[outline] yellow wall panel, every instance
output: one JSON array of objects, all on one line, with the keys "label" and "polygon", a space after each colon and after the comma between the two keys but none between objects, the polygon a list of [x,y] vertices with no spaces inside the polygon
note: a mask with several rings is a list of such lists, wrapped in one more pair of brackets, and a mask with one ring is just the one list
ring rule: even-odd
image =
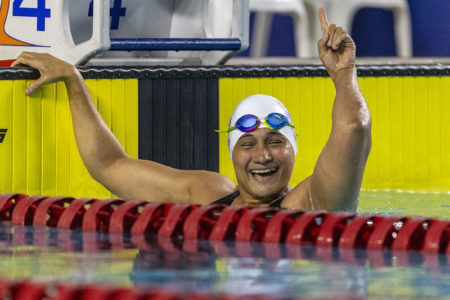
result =
[{"label": "yellow wall panel", "polygon": [[47,86],[38,91],[32,96],[28,97],[27,102],[27,111],[26,118],[28,119],[26,136],[27,140],[27,163],[28,167],[27,174],[27,192],[33,194],[42,194],[42,188],[41,183],[42,179],[41,175],[42,159],[42,146],[41,142],[42,138],[42,105],[44,101],[48,101],[48,99],[42,99],[44,92],[43,90],[51,88],[51,86]]},{"label": "yellow wall panel", "polygon": [[441,131],[440,142],[440,155],[441,177],[441,190],[449,190],[450,184],[450,135],[450,77],[439,78],[439,96],[441,108],[440,111],[440,127]]},{"label": "yellow wall panel", "polygon": [[[415,83],[415,78],[409,77],[402,80],[402,85],[394,88],[401,88],[404,92],[404,96],[402,99],[402,103],[404,114],[403,123],[397,124],[402,126],[404,135],[403,141],[404,145],[403,149],[404,153],[404,161],[403,165],[405,177],[405,184],[403,189],[412,190],[417,186],[416,177],[416,162],[415,155],[416,141],[415,137],[416,129],[415,119],[416,111],[416,104],[414,87]],[[381,142],[379,139],[377,142]]]},{"label": "yellow wall panel", "polygon": [[41,102],[42,110],[42,125],[41,130],[42,134],[42,138],[40,143],[41,147],[41,159],[42,165],[40,179],[41,177],[41,194],[45,195],[56,194],[56,184],[57,180],[56,175],[56,149],[55,144],[57,127],[56,118],[56,85],[52,85],[43,89],[42,90],[42,98],[47,100]]},{"label": "yellow wall panel", "polygon": [[[260,78],[260,82],[261,92],[259,93],[264,94],[272,95],[273,93],[273,79],[271,78]],[[243,99],[242,97],[241,99]]]},{"label": "yellow wall panel", "polygon": [[[430,100],[427,96],[427,83],[429,79],[425,80],[415,80],[414,92],[415,94],[416,111],[415,134],[415,148],[416,172],[417,176],[416,180],[416,184],[420,182],[425,190],[429,184],[428,182],[429,178],[429,162],[428,160],[429,156],[428,152],[429,142],[429,137],[433,137],[435,134],[430,131],[428,119],[429,117],[428,104]],[[427,98],[427,102],[423,100]]]},{"label": "yellow wall panel", "polygon": [[[359,82],[372,114],[372,147],[362,185],[364,189],[413,191],[429,192],[450,191],[450,126],[450,77],[360,77]],[[292,115],[298,136],[299,150],[296,157],[296,164],[291,182],[294,185],[312,173],[314,165],[321,150],[328,138],[331,127],[331,113],[334,94],[334,88],[330,79],[321,77],[313,78],[248,78],[220,79],[219,88],[220,128],[227,128],[230,115],[236,105],[245,97],[257,93],[269,94],[277,98],[285,104]],[[224,134],[220,136],[220,172],[235,180],[233,166],[228,157],[227,138]]]},{"label": "yellow wall panel", "polygon": [[124,80],[124,95],[127,95],[124,98],[126,102],[124,104],[125,109],[124,116],[125,131],[124,144],[123,144],[128,155],[137,158],[139,153],[138,141],[139,139],[139,133],[138,126],[139,128],[138,107],[138,101],[137,97],[138,93],[138,80]]},{"label": "yellow wall panel", "polygon": [[[0,102],[0,112],[9,112],[7,114],[3,113],[0,119],[0,128],[8,130],[0,146],[1,168],[11,170],[12,164],[12,145],[11,130],[10,130],[12,123],[12,113],[13,101],[11,93],[7,91],[11,91],[13,82],[9,81],[3,82],[0,81],[0,99],[2,99]],[[0,172],[0,189],[7,189],[11,186],[12,182],[12,178],[11,173]]]},{"label": "yellow wall panel", "polygon": [[[11,138],[12,146],[14,153],[10,158],[12,165],[7,168],[1,173],[12,178],[11,186],[6,186],[1,189],[6,191],[11,189],[20,193],[27,193],[27,161],[26,157],[27,145],[27,125],[28,121],[26,117],[27,105],[28,101],[24,91],[28,82],[24,81],[11,81],[12,85],[8,89],[2,90],[7,95],[0,97],[0,102],[6,101],[10,96],[14,104],[11,112],[12,120],[9,131],[9,138]],[[8,111],[4,111],[2,110],[7,118]],[[3,143],[0,148],[3,148]]]},{"label": "yellow wall panel", "polygon": [[378,78],[375,83],[376,91],[376,97],[377,127],[377,140],[382,139],[384,143],[377,143],[373,145],[378,156],[376,171],[377,170],[376,178],[378,179],[377,185],[385,185],[391,181],[391,172],[390,163],[384,163],[390,161],[390,141],[391,127],[389,115],[390,114],[389,85],[390,78],[385,77],[381,78]]},{"label": "yellow wall panel", "polygon": [[[389,160],[390,178],[392,186],[397,187],[401,187],[405,185],[404,156],[403,152],[404,144],[404,138],[403,134],[404,130],[403,126],[399,126],[391,122],[389,131],[390,137],[389,142],[391,149],[402,149],[402,151],[390,152]],[[404,121],[404,116],[402,98],[403,100],[402,89],[397,87],[401,86],[403,78],[398,77],[389,78],[389,85],[390,83],[389,94],[387,100],[389,107],[389,114],[387,117],[388,120],[396,120],[401,125]]]},{"label": "yellow wall panel", "polygon": [[[75,141],[66,90],[63,83],[51,84],[42,88],[30,97],[25,97],[25,88],[29,82],[22,80],[0,81],[0,128],[7,128],[8,132],[4,141],[0,146],[0,156],[5,157],[0,172],[0,193],[11,193],[9,192],[55,196],[92,197],[103,198],[114,197],[111,193],[98,183],[93,180],[82,163]],[[85,80],[92,97],[102,116],[120,141],[129,155],[136,158],[138,154],[138,79],[102,79],[100,80]]]},{"label": "yellow wall panel", "polygon": [[313,161],[318,157],[316,157],[317,153],[314,152],[313,143],[314,134],[312,130],[313,124],[313,118],[303,116],[312,116],[313,112],[313,101],[299,101],[299,99],[312,99],[312,78],[303,78],[301,81],[294,78],[289,79],[298,82],[298,88],[292,90],[292,93],[298,93],[298,98],[295,100],[286,102],[289,106],[294,108],[294,111],[290,112],[293,119],[297,123],[296,128],[298,151],[297,160],[292,178],[292,182],[299,182],[304,178],[308,176],[306,172],[310,169],[311,173],[314,167]]},{"label": "yellow wall panel", "polygon": [[432,186],[434,182],[441,190],[442,184],[441,167],[440,163],[441,159],[441,143],[442,133],[440,113],[442,109],[441,104],[439,85],[439,77],[428,77],[427,97],[429,100],[427,104],[428,114],[428,124],[429,122],[428,132],[435,131],[435,136],[429,138],[427,142],[428,146],[428,161],[429,165],[428,176],[428,184]]},{"label": "yellow wall panel", "polygon": [[73,141],[72,137],[73,133],[72,124],[66,90],[64,87],[64,83],[57,83],[56,94],[55,113],[55,117],[58,130],[58,134],[56,134],[55,146],[56,152],[56,175],[57,179],[56,186],[56,195],[71,195],[71,170],[70,165],[71,149]]},{"label": "yellow wall panel", "polygon": [[246,94],[254,94],[261,93],[260,90],[260,83],[261,79],[259,78],[249,78],[246,83]]}]

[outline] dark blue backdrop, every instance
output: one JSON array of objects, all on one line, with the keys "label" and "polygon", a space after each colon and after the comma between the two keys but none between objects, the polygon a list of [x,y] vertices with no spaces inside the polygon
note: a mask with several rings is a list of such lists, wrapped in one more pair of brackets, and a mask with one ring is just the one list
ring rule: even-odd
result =
[{"label": "dark blue backdrop", "polygon": [[[450,0],[409,0],[412,23],[413,45],[413,55],[419,57],[450,57]],[[395,47],[393,23],[393,16],[392,12],[384,9],[364,8],[357,13],[354,20],[352,36],[357,46],[357,55],[361,57],[366,56],[395,56]],[[293,23],[291,17],[282,15],[275,15],[273,22],[270,38],[270,47],[268,51],[268,56],[295,56],[295,52],[293,36]],[[251,29],[253,24],[253,16],[251,16]],[[248,50],[242,54],[243,55],[248,55]]]}]

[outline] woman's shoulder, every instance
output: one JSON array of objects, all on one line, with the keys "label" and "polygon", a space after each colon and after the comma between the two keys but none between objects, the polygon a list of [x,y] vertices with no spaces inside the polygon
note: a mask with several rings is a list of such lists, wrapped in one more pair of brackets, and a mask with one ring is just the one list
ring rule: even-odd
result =
[{"label": "woman's shoulder", "polygon": [[313,209],[312,204],[310,197],[310,183],[311,177],[307,177],[294,188],[286,196],[281,203],[281,208],[308,210]]},{"label": "woman's shoulder", "polygon": [[209,204],[217,200],[225,197],[237,191],[236,185],[227,177],[219,173],[210,171],[195,171],[189,176],[192,176],[191,187],[191,202],[199,204]]}]

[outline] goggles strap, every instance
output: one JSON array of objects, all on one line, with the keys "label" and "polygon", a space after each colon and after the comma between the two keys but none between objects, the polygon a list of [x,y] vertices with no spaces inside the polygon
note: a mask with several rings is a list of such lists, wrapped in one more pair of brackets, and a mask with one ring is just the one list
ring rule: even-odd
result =
[{"label": "goggles strap", "polygon": [[228,133],[237,128],[234,126],[232,127],[231,127],[227,129],[219,130],[215,130],[215,132],[220,133]]}]

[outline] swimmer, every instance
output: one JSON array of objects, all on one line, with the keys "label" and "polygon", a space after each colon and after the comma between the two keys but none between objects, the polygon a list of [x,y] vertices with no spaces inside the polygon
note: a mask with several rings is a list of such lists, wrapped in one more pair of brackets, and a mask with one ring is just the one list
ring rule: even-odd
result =
[{"label": "swimmer", "polygon": [[237,107],[231,117],[229,128],[222,128],[228,135],[229,152],[236,172],[237,186],[226,176],[214,172],[195,170],[179,170],[154,162],[129,157],[97,112],[81,75],[75,67],[50,55],[25,52],[18,57],[13,66],[29,66],[39,70],[41,77],[28,86],[26,92],[29,96],[42,85],[63,80],[67,89],[75,136],[81,157],[91,176],[120,198],[147,200],[157,202],[172,202],[206,204],[215,203],[253,207],[277,207],[297,209],[356,210],[364,171],[371,145],[371,116],[367,105],[358,85],[355,64],[355,44],[344,29],[333,24],[329,26],[324,9],[319,9],[319,15],[323,36],[318,42],[319,56],[334,83],[336,94],[332,111],[332,129],[328,140],[315,165],[313,174],[292,188],[289,184],[294,165],[297,148],[295,131],[288,111],[278,100],[266,95],[253,95],[243,100]]}]

